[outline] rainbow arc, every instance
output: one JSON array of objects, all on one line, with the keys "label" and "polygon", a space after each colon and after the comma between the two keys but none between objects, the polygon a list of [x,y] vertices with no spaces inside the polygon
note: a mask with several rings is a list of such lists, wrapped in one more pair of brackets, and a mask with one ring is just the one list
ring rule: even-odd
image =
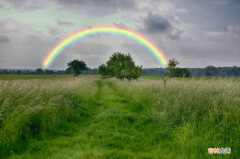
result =
[{"label": "rainbow arc", "polygon": [[58,55],[63,52],[63,50],[73,43],[83,38],[91,36],[98,34],[107,34],[118,35],[126,37],[131,39],[137,42],[146,48],[157,60],[164,68],[167,64],[168,59],[167,58],[163,51],[159,48],[152,42],[142,35],[131,30],[123,28],[120,28],[112,26],[97,26],[99,27],[94,27],[86,29],[81,30],[73,33],[62,40],[50,50],[44,59],[42,63],[42,64],[45,69],[49,68]]}]

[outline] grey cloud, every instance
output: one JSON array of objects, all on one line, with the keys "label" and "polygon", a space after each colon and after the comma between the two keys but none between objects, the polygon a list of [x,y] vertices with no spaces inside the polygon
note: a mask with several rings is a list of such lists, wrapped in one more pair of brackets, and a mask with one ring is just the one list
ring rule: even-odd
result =
[{"label": "grey cloud", "polygon": [[49,29],[49,33],[52,35],[59,35],[63,33],[64,32],[60,31],[58,27],[56,27],[46,26],[47,29]]},{"label": "grey cloud", "polygon": [[142,19],[142,21],[144,25],[144,29],[148,32],[152,33],[157,32],[163,32],[172,27],[172,26],[168,20],[164,17],[160,15],[156,14],[152,14],[152,12],[148,12],[148,13],[147,17]]},{"label": "grey cloud", "polygon": [[107,15],[108,15],[121,11],[132,11],[136,9],[136,4],[134,0],[128,1],[130,0],[78,0],[29,0],[4,0],[8,2],[13,6],[11,7],[13,7],[18,9],[23,12],[28,11],[35,11],[35,10],[47,8],[49,4],[49,2],[53,2],[57,4],[59,7],[59,9],[61,9],[77,13],[86,15],[92,17]]},{"label": "grey cloud", "polygon": [[240,27],[233,26],[229,25],[231,26],[226,26],[228,27],[224,28],[226,32],[232,33],[235,34],[240,34]]},{"label": "grey cloud", "polygon": [[76,25],[74,23],[62,21],[60,18],[56,18],[58,25],[66,27],[70,27],[72,25]]},{"label": "grey cloud", "polygon": [[132,7],[136,4],[135,3],[134,1],[124,0],[97,0],[99,1],[91,0],[67,0],[69,1],[63,0],[54,0],[60,4],[65,5],[78,5],[82,4],[87,5],[85,4],[93,5],[101,7],[101,6],[116,7],[120,9],[120,8],[127,7],[127,8]]},{"label": "grey cloud", "polygon": [[[49,36],[42,33],[36,30],[31,26],[16,20],[10,19],[1,19],[0,22],[6,24],[10,24],[13,28],[17,27],[21,29],[19,33],[11,29],[7,29],[0,25],[0,30],[4,29],[4,34],[10,34],[12,39],[11,43],[8,42],[4,43],[0,43],[0,48],[1,52],[0,57],[0,68],[25,68],[34,69],[42,67],[41,63],[43,59],[48,52],[53,46],[57,44],[62,37],[60,36]],[[64,52],[57,57],[50,69],[66,69],[69,61],[73,59],[80,59],[85,61],[89,67],[96,67],[102,62],[109,57],[112,52],[111,49],[112,45],[108,44],[114,41],[108,37],[104,38],[108,40],[108,41],[100,39],[100,40],[96,37],[90,37],[83,40],[78,41],[64,50]],[[53,28],[47,27],[53,29]]]},{"label": "grey cloud", "polygon": [[94,17],[108,15],[121,11],[132,11],[136,9],[136,4],[134,0],[90,0],[52,0],[55,1],[58,5],[62,6],[60,8],[65,10],[72,11],[92,17]]},{"label": "grey cloud", "polygon": [[167,34],[171,39],[175,40],[179,40],[181,37],[181,36],[185,31],[182,29],[175,26],[170,29],[169,30]]},{"label": "grey cloud", "polygon": [[180,37],[183,32],[183,30],[176,27],[171,24],[168,19],[162,16],[157,14],[153,14],[152,12],[148,12],[147,17],[143,18],[138,19],[140,20],[135,20],[138,22],[143,24],[143,27],[140,27],[139,30],[147,33],[156,34],[164,34],[168,36],[170,38],[176,40],[180,39]]},{"label": "grey cloud", "polygon": [[113,24],[117,27],[125,29],[128,28],[125,24],[121,23],[119,23],[113,22]]},{"label": "grey cloud", "polygon": [[[240,58],[238,53],[232,52],[234,51],[233,46],[227,46],[228,44],[219,43],[215,42],[208,42],[204,43],[200,43],[198,44],[194,43],[190,45],[183,45],[179,46],[177,51],[175,52],[178,53],[176,58],[181,59],[191,59],[196,64],[189,62],[184,62],[181,66],[187,67],[191,66],[194,67],[200,67],[198,66],[205,67],[210,65],[219,66],[230,66],[230,63],[235,63],[233,64],[238,65]],[[234,48],[239,50],[239,48]],[[181,64],[181,60],[179,60],[180,62]]]},{"label": "grey cloud", "polygon": [[[51,1],[58,5],[58,9],[67,10],[67,11],[90,17],[104,16],[124,11],[131,13],[127,14],[120,18],[123,22],[113,22],[113,24],[119,27],[123,27],[135,17],[137,18],[132,26],[139,26],[138,30],[144,34],[166,52],[167,58],[175,57],[180,63],[181,67],[203,67],[210,65],[228,66],[231,63],[235,63],[238,67],[240,58],[239,54],[240,50],[239,42],[240,40],[239,31],[240,23],[239,19],[240,15],[239,8],[235,7],[240,4],[238,0],[232,1],[225,0],[213,1],[206,0],[198,1],[187,0],[179,1],[175,0],[169,1],[165,0],[157,1],[152,0],[140,1],[135,0],[131,1],[127,0],[100,0],[96,1],[92,0],[41,0],[37,1],[29,0],[6,0],[6,2],[11,2],[12,6],[22,11],[31,11],[43,8]],[[44,35],[38,32],[28,25],[12,19],[5,20],[0,18],[0,31],[11,36],[11,42],[0,43],[1,56],[0,61],[0,67],[23,67],[34,68],[41,67],[41,60],[47,51],[59,41],[62,36],[58,34],[58,29],[53,27],[48,29],[51,36]],[[52,69],[67,68],[66,63],[75,58],[86,59],[88,65],[97,67],[99,62],[104,62],[118,46],[125,42],[129,42],[123,38],[112,36],[108,36],[97,34],[101,38],[90,37],[81,41],[81,45],[76,44],[76,49],[69,49],[64,53],[59,56],[52,66]],[[132,53],[141,66],[148,67],[154,67],[159,65],[153,57],[145,58],[148,53],[141,45],[136,45],[134,42],[132,46],[124,46],[118,50]],[[74,21],[67,20],[57,14],[56,18],[60,19],[60,23],[67,28],[73,25],[64,23],[68,21],[74,23]],[[229,2],[223,6],[219,4],[214,8],[215,3],[219,3],[223,1]],[[99,45],[94,44],[106,44],[109,48]],[[152,11],[145,18],[144,16],[148,11]],[[85,23],[85,27],[92,27]],[[58,28],[62,28],[59,24]]]},{"label": "grey cloud", "polygon": [[34,11],[38,9],[42,9],[47,7],[48,3],[44,0],[36,0],[38,1],[34,0],[7,0],[7,2],[8,2],[15,8],[19,9],[19,10],[24,12],[25,11]]},{"label": "grey cloud", "polygon": [[183,8],[179,9],[175,9],[176,12],[181,13],[188,13],[188,10],[184,9],[186,8]]},{"label": "grey cloud", "polygon": [[[3,27],[4,27],[5,23],[3,20],[0,20],[0,27]],[[1,28],[1,29],[2,29],[3,28]]]},{"label": "grey cloud", "polygon": [[[53,37],[44,35],[43,33],[36,30],[31,26],[16,20],[12,19],[2,19],[1,21],[7,24],[11,24],[12,29],[1,27],[0,25],[0,30],[3,29],[5,34],[10,34],[11,36],[11,43],[7,42],[0,45],[1,54],[0,63],[0,68],[31,68],[36,69],[34,68],[42,67],[41,62],[44,57],[47,53],[48,51],[56,42]],[[17,27],[22,30],[18,32],[16,32],[13,28]]]},{"label": "grey cloud", "polygon": [[7,34],[3,33],[0,33],[0,42],[7,42],[11,41],[11,37]]}]

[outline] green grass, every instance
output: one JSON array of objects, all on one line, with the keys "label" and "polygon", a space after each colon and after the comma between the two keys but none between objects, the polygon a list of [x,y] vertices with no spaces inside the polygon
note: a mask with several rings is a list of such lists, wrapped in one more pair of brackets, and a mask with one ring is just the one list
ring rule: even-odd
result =
[{"label": "green grass", "polygon": [[[162,81],[146,79],[139,79],[139,82],[135,81],[130,82],[113,79],[102,79],[91,76],[83,76],[74,78],[58,78],[22,80],[0,80],[0,158],[122,158],[217,158],[240,158],[240,117],[240,88],[239,83],[234,82],[230,79],[207,80],[185,79],[167,79],[167,89],[164,93]],[[232,153],[223,155],[208,154],[208,147],[231,148]]]}]

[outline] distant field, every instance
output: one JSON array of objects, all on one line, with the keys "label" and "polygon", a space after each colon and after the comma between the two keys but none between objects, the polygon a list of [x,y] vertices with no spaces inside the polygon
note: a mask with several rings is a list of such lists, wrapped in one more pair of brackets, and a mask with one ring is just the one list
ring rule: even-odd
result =
[{"label": "distant field", "polygon": [[[201,77],[184,78],[175,78],[165,77],[163,78],[169,81],[173,80],[182,81],[197,80],[195,81],[200,80],[227,80],[240,82],[240,77],[218,77],[204,76],[199,76]],[[139,78],[146,79],[161,80],[162,80],[162,76],[148,76],[144,75],[146,76],[142,76]]]},{"label": "distant field", "polygon": [[[24,74],[16,75],[18,74],[10,75],[6,75],[0,74],[0,80],[12,80],[23,79],[27,79],[50,78],[66,78],[73,77],[73,75],[22,75]],[[181,81],[198,80],[227,80],[236,81],[240,82],[240,77],[217,77],[203,76],[205,77],[201,77],[183,78],[177,78],[163,77],[168,81],[174,80]],[[158,80],[162,80],[162,77],[160,76],[148,76],[144,75],[139,77],[141,78],[139,79],[147,79]],[[93,77],[101,77],[98,75],[90,75]],[[80,77],[83,76],[87,76],[85,75],[80,75]]]},{"label": "distant field", "polygon": [[23,75],[25,74],[21,75],[14,74],[12,75],[1,75],[0,73],[0,80],[9,80],[24,79],[29,79],[44,78],[59,78],[66,77],[64,78],[69,77],[73,77],[73,75]]},{"label": "distant field", "polygon": [[[12,75],[3,75],[4,80],[0,80],[0,158],[20,159],[25,158],[83,158],[98,158],[102,159],[109,158],[129,158],[133,159],[150,158],[156,159],[163,158],[194,158],[240,158],[240,86],[237,78],[200,78],[167,78],[167,86],[165,92],[160,77],[142,76],[137,83],[136,79],[130,82],[126,80],[122,81],[114,78],[108,79],[102,79],[97,76],[85,76],[66,78],[72,76],[50,75],[29,75]],[[208,148],[231,148],[231,154],[208,154]]]}]

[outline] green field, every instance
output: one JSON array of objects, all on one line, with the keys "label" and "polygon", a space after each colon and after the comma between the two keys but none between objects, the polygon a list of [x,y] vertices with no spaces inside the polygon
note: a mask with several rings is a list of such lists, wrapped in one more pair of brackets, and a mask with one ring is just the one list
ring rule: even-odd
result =
[{"label": "green field", "polygon": [[[114,78],[108,79],[102,79],[97,76],[83,76],[77,77],[54,75],[56,76],[31,76],[34,80],[24,75],[16,76],[0,76],[0,158],[84,158],[133,158],[137,159],[146,158],[225,158],[240,158],[240,87],[238,78],[193,78],[187,79],[167,78],[167,88],[164,92],[162,80],[158,77],[142,76],[138,81],[121,81]],[[231,154],[208,154],[208,148],[231,148]]]},{"label": "green field", "polygon": [[[186,81],[193,80],[191,81],[196,80],[194,81],[203,80],[224,80],[231,81],[240,82],[240,77],[220,77],[204,76],[198,76],[200,77],[184,78],[177,78],[165,77],[163,78],[169,81],[173,80],[182,81]],[[150,76],[144,75],[146,76],[142,76],[139,78],[144,79],[160,80],[162,80],[162,76]]]}]

